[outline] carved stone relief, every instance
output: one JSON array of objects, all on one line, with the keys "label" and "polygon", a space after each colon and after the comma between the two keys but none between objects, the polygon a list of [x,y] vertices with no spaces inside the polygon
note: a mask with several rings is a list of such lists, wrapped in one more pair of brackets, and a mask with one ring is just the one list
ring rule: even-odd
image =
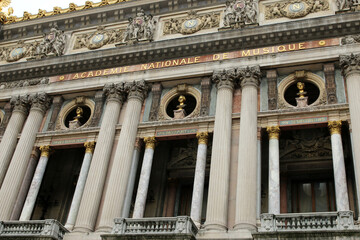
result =
[{"label": "carved stone relief", "polygon": [[358,0],[336,0],[336,4],[338,8],[339,12],[350,11],[356,11],[360,10],[360,1]]},{"label": "carved stone relief", "polygon": [[269,5],[266,6],[265,15],[265,19],[268,20],[275,19],[283,17],[292,18],[290,19],[303,17],[311,13],[329,10],[329,5],[328,0],[293,0],[289,1],[280,2]]},{"label": "carved stone relief", "polygon": [[351,44],[360,43],[360,36],[359,34],[357,35],[350,35],[345,37],[341,39],[341,44],[344,45]]},{"label": "carved stone relief", "polygon": [[258,22],[258,1],[256,0],[240,0],[234,1],[236,0],[232,1],[228,1],[227,0],[225,9],[223,13],[223,22],[224,28],[241,28],[247,25],[251,25],[259,23]]},{"label": "carved stone relief", "polygon": [[80,35],[82,36],[77,36],[75,42],[73,50],[82,48],[95,49],[96,49],[109,44],[117,43],[121,41],[122,41],[122,37],[123,31],[118,29],[111,29],[107,30],[102,26],[98,26],[96,31],[91,33]]},{"label": "carved stone relief", "polygon": [[189,11],[188,16],[180,18],[172,18],[164,23],[163,34],[166,35],[178,33],[184,34],[191,34],[199,31],[204,29],[208,29],[212,28],[219,27],[220,17],[220,12],[215,12],[200,14],[194,11]]},{"label": "carved stone relief", "polygon": [[49,82],[49,78],[43,77],[45,78],[40,78],[25,80],[10,82],[0,82],[0,90],[4,89],[15,88],[31,86],[38,85],[48,84]]},{"label": "carved stone relief", "polygon": [[34,55],[36,47],[40,43],[36,42],[26,43],[22,40],[19,40],[15,46],[13,46],[0,48],[0,61],[14,62],[19,60],[25,57],[30,57]]}]

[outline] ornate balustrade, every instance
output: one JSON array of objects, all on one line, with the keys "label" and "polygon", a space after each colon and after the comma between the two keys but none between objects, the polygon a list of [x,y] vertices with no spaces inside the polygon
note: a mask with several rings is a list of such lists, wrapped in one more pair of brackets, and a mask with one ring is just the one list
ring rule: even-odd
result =
[{"label": "ornate balustrade", "polygon": [[154,237],[157,239],[178,239],[179,236],[182,239],[195,239],[195,235],[197,234],[198,230],[193,222],[190,217],[184,216],[180,216],[178,217],[147,218],[138,219],[126,218],[118,218],[114,219],[115,225],[110,235],[109,234],[101,235],[102,239],[139,239],[139,237],[142,239],[154,239]]},{"label": "ornate balustrade", "polygon": [[64,233],[68,232],[58,221],[54,220],[36,220],[32,221],[14,221],[0,222],[0,239],[16,239],[21,238],[34,240],[39,239],[46,239],[46,238],[59,240],[63,239]]},{"label": "ornate balustrade", "polygon": [[349,230],[354,229],[353,212],[351,211],[341,211],[337,212],[326,212],[308,213],[280,214],[276,215],[272,214],[261,214],[261,227],[259,228],[259,232],[279,232],[302,231],[308,230],[315,231],[344,230]]}]

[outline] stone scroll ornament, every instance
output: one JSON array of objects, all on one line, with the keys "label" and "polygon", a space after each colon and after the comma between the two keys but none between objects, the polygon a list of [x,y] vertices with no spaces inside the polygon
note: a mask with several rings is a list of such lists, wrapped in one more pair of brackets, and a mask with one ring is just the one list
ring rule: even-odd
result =
[{"label": "stone scroll ornament", "polygon": [[135,18],[130,17],[128,20],[128,24],[124,32],[122,41],[121,41],[120,45],[124,44],[128,44],[129,45],[144,41],[153,41],[154,33],[156,26],[156,22],[151,14],[147,15],[145,13],[143,9],[142,9],[137,13]]},{"label": "stone scroll ornament", "polygon": [[298,18],[303,17],[311,13],[329,10],[329,4],[327,0],[293,0],[289,1],[280,2],[269,5],[266,6],[265,19],[268,20],[280,18],[284,17],[293,19],[294,18]]},{"label": "stone scroll ornament", "polygon": [[163,32],[164,35],[173,34],[179,33],[185,35],[194,33],[204,29],[208,29],[216,27],[219,27],[220,17],[220,13],[215,12],[203,14],[198,14],[194,11],[189,11],[187,16],[183,18],[172,18],[168,21],[165,22]]},{"label": "stone scroll ornament", "polygon": [[84,48],[93,49],[97,49],[109,44],[117,43],[122,41],[122,37],[123,31],[118,29],[104,30],[106,29],[102,26],[98,26],[96,31],[91,33],[81,35],[76,38],[75,44],[73,49],[79,49]]},{"label": "stone scroll ornament", "polygon": [[256,25],[258,22],[258,1],[256,0],[239,0],[235,1],[227,1],[223,16],[223,22],[224,28],[241,28],[246,26],[247,25]]}]

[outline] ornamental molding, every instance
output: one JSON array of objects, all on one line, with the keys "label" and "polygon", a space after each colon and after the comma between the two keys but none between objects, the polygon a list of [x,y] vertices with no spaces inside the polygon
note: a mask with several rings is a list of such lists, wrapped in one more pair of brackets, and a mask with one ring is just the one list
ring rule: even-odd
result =
[{"label": "ornamental molding", "polygon": [[[315,102],[308,106],[312,106],[325,105],[327,100],[325,81],[319,76],[315,74],[310,72],[304,71],[303,79],[306,81],[313,83],[319,90],[319,96]],[[298,81],[296,76],[296,72],[292,74],[291,74],[283,79],[279,84],[278,87],[278,109],[281,109],[296,108],[296,106],[291,105],[284,99],[285,92],[290,86],[297,83]]]},{"label": "ornamental molding", "polygon": [[91,33],[83,34],[76,36],[75,43],[73,49],[75,50],[85,48],[87,48],[91,50],[100,48],[106,45],[118,43],[118,42],[122,41],[122,38],[123,30],[117,29],[106,29],[106,31],[104,26],[98,26],[96,31]]},{"label": "ornamental molding", "polygon": [[341,39],[341,44],[344,45],[353,44],[360,43],[360,34],[356,34],[358,35],[352,35],[346,36]]},{"label": "ornamental molding", "polygon": [[41,77],[43,78],[30,79],[17,81],[11,82],[0,82],[0,90],[14,88],[18,88],[31,86],[40,85],[44,85],[49,84],[49,78],[45,77]]},{"label": "ornamental molding", "polygon": [[314,13],[322,11],[326,11],[330,9],[328,0],[292,0],[290,1],[284,1],[275,3],[270,5],[266,5],[265,14],[265,19],[270,20],[284,17],[292,19],[296,18],[300,18],[305,16],[311,13]]},{"label": "ornamental molding", "polygon": [[201,30],[209,29],[219,27],[220,19],[220,12],[214,12],[202,13],[200,14],[195,11],[189,11],[186,17],[172,18],[166,21],[164,21],[163,34],[167,35],[179,33],[185,35],[192,34]]}]

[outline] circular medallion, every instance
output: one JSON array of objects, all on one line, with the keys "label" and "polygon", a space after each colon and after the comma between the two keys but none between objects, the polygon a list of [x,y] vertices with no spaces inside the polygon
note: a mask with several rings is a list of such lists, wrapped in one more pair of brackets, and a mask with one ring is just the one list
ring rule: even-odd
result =
[{"label": "circular medallion", "polygon": [[297,2],[299,3],[295,3],[289,4],[289,8],[288,6],[289,11],[295,13],[303,11],[305,8],[305,4],[302,2]]},{"label": "circular medallion", "polygon": [[197,19],[191,19],[184,21],[183,25],[185,27],[183,28],[190,29],[194,28],[199,24],[199,20]]},{"label": "circular medallion", "polygon": [[21,48],[17,48],[13,49],[10,53],[10,56],[15,59],[21,57],[24,52],[24,48],[20,47]]},{"label": "circular medallion", "polygon": [[102,34],[98,34],[94,35],[91,39],[91,43],[95,44],[99,43],[104,40],[104,35]]}]

